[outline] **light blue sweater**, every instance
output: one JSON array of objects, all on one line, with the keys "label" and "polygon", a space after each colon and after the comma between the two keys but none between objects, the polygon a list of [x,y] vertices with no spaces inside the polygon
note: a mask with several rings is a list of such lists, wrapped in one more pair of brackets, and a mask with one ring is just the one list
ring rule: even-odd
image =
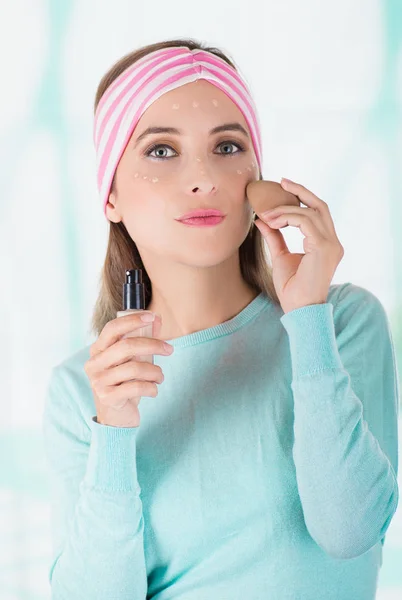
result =
[{"label": "light blue sweater", "polygon": [[232,319],[211,328],[168,341],[176,348],[172,356],[154,356],[166,376],[156,398],[142,397],[139,407],[141,420],[138,428],[117,428],[98,424],[91,388],[83,366],[89,355],[89,345],[52,368],[43,416],[45,448],[51,469],[53,554],[49,572],[53,600],[313,600],[374,600],[385,535],[398,504],[398,432],[399,383],[389,322],[382,304],[370,291],[350,283],[331,285],[326,304],[305,306],[286,314],[263,293]]}]

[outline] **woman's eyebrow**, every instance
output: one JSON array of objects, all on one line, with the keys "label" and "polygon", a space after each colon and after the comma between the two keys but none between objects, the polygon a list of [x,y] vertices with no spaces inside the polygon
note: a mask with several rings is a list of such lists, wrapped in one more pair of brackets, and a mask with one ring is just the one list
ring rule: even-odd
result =
[{"label": "woman's eyebrow", "polygon": [[[180,135],[184,133],[183,131],[176,128],[170,127],[152,126],[154,127],[149,127],[141,134],[138,137],[133,148],[136,148],[140,141],[149,135],[154,134],[159,134],[163,133]],[[228,131],[238,131],[244,134],[249,139],[249,135],[245,128],[239,123],[234,122],[217,126],[210,130],[209,134],[212,135],[219,132]]]}]

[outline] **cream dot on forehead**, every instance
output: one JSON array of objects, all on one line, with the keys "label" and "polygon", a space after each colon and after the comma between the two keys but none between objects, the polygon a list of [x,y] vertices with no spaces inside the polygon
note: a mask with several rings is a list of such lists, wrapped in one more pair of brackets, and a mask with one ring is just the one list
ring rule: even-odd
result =
[{"label": "cream dot on forehead", "polygon": [[216,99],[213,99],[212,102],[214,105],[215,106],[217,107],[219,103],[218,102]]},{"label": "cream dot on forehead", "polygon": [[193,101],[192,104],[193,107],[196,108],[199,106],[199,102],[195,101]]},{"label": "cream dot on forehead", "polygon": [[172,107],[172,109],[176,110],[179,109],[180,105],[178,104],[173,104]]}]

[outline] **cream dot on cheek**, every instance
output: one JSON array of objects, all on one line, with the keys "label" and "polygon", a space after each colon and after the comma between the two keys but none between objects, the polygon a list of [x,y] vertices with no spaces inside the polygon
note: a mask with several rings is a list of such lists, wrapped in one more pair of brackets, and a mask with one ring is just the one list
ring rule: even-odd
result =
[{"label": "cream dot on cheek", "polygon": [[199,103],[195,101],[194,100],[192,104],[193,108],[197,108],[199,105]]},{"label": "cream dot on cheek", "polygon": [[177,104],[173,104],[172,107],[172,109],[176,110],[180,108],[178,107],[181,105]]},{"label": "cream dot on cheek", "polygon": [[152,182],[155,183],[159,181],[159,178],[158,177],[154,177],[153,179],[152,177]]},{"label": "cream dot on cheek", "polygon": [[213,98],[212,103],[215,107],[217,107],[219,103],[218,102],[215,98],[214,100]]}]

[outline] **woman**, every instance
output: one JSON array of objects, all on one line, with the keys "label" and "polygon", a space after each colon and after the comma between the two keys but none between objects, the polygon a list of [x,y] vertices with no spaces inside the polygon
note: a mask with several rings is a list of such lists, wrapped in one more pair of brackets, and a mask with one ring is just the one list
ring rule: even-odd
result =
[{"label": "woman", "polygon": [[[147,598],[220,599],[287,599],[366,600],[374,598],[385,535],[398,504],[397,453],[398,382],[393,343],[384,307],[370,291],[350,283],[329,285],[343,253],[327,204],[301,185],[283,182],[283,187],[298,196],[307,207],[279,206],[271,218],[263,214],[255,223],[246,194],[247,184],[261,178],[261,139],[255,107],[245,81],[224,53],[191,40],[172,40],[145,47],[124,57],[105,74],[96,93],[94,139],[97,153],[98,183],[103,210],[110,223],[109,243],[92,324],[97,340],[52,369],[44,414],[44,434],[53,483],[53,556],[49,575],[54,599],[134,600]],[[159,316],[154,338],[123,340],[122,335],[141,326],[138,315],[117,319],[126,269],[142,268],[146,285],[146,310]],[[211,227],[191,227],[179,218],[199,208],[220,210],[225,218]],[[296,225],[305,236],[305,254],[290,254],[279,228]],[[155,365],[135,360],[140,351],[155,355]],[[269,266],[263,250],[266,240],[273,264]],[[174,352],[163,352],[163,340],[168,340]]]}]

